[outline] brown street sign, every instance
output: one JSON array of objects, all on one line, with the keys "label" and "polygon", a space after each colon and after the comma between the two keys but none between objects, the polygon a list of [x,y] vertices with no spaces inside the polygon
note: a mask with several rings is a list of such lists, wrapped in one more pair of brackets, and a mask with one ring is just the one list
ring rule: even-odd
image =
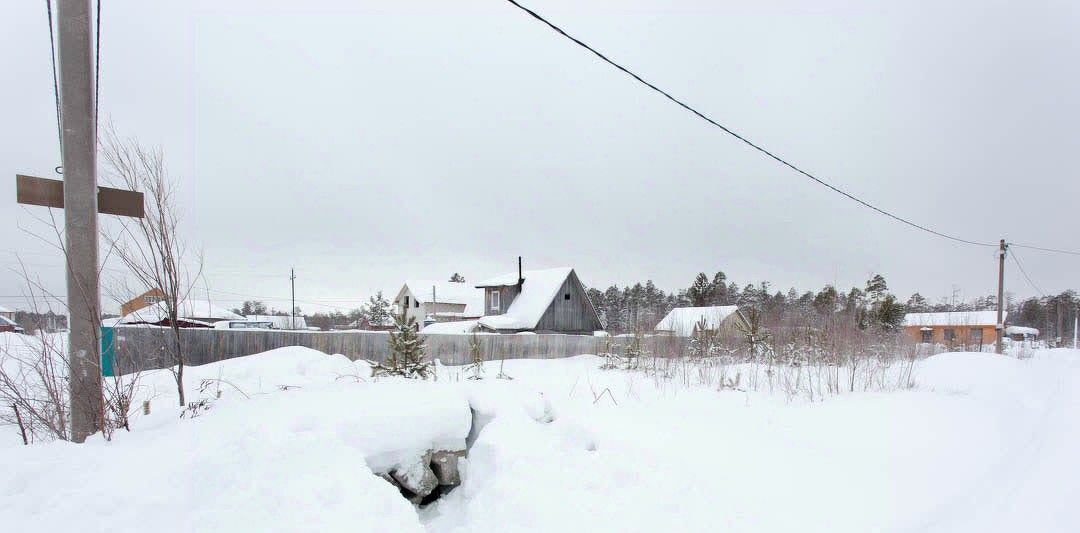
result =
[{"label": "brown street sign", "polygon": [[[56,180],[24,175],[16,175],[17,184],[17,203],[59,208],[64,208],[64,185],[62,180]],[[140,218],[144,218],[144,208],[143,193],[139,192],[98,186],[98,213]]]}]

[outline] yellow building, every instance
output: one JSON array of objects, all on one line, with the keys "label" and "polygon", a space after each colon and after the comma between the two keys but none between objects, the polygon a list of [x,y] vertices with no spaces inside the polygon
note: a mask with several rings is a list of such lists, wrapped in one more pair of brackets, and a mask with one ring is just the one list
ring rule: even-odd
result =
[{"label": "yellow building", "polygon": [[126,316],[134,312],[164,300],[164,293],[159,289],[155,288],[141,294],[125,303],[121,307],[121,316]]},{"label": "yellow building", "polygon": [[[952,347],[976,347],[995,344],[997,340],[997,314],[995,309],[990,311],[971,311],[920,313],[910,313],[905,316],[904,327],[909,338],[916,343],[940,344]],[[1003,313],[1003,322],[1008,313]]]}]

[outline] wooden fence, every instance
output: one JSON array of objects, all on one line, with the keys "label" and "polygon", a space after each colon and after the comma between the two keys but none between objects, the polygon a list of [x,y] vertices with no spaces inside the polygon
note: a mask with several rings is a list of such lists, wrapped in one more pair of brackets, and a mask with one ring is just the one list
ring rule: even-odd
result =
[{"label": "wooden fence", "polygon": [[[352,360],[365,359],[383,362],[389,354],[387,332],[361,331],[313,332],[309,331],[197,329],[181,329],[181,341],[187,365],[195,366],[290,346],[303,346],[331,354],[342,354]],[[623,353],[631,339],[622,337],[611,338],[579,335],[545,334],[477,334],[484,359],[541,359],[570,357],[582,354],[597,354],[610,350],[615,353]],[[109,365],[119,374],[167,367],[175,364],[170,341],[171,329],[151,326],[121,326],[103,334],[103,339],[111,339],[111,346],[103,346]],[[421,334],[425,340],[427,356],[448,365],[467,364],[471,359],[469,347],[470,335],[448,334]],[[673,355],[685,351],[688,339],[668,336],[648,336],[643,339],[643,347],[655,355]]]}]

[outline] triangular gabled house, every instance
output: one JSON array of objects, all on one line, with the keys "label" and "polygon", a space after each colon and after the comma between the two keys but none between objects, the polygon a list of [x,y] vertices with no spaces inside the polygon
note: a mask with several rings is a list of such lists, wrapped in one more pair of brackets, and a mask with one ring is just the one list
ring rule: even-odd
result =
[{"label": "triangular gabled house", "polygon": [[693,337],[700,324],[704,323],[706,328],[726,333],[732,333],[749,327],[749,323],[737,306],[708,306],[706,307],[680,307],[674,308],[660,320],[654,329],[657,333],[688,337]]},{"label": "triangular gabled house", "polygon": [[521,271],[520,262],[518,273],[504,275],[477,283],[476,287],[483,290],[484,302],[484,315],[477,323],[482,330],[504,333],[530,332],[547,333],[591,334],[595,331],[603,330],[603,325],[596,310],[575,271],[568,267],[539,270]]},{"label": "triangular gabled house", "polygon": [[393,301],[395,315],[405,313],[407,319],[412,318],[418,330],[422,330],[428,321],[438,322],[459,321],[479,318],[483,313],[483,294],[472,285],[461,282],[443,282],[431,280],[407,280],[396,295]]}]

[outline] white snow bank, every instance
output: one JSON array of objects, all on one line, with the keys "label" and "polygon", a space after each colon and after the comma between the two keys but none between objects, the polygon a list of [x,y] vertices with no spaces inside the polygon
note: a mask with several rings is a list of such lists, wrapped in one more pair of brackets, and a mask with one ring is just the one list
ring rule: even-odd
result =
[{"label": "white snow bank", "polygon": [[928,358],[919,365],[916,380],[921,387],[936,391],[944,392],[970,394],[1007,395],[1016,393],[1028,386],[1024,361],[991,353],[958,352],[938,354]]},{"label": "white snow bank", "polygon": [[946,354],[916,364],[917,390],[907,392],[846,394],[820,402],[786,402],[765,392],[717,391],[710,387],[663,388],[643,373],[598,370],[599,358],[583,357],[551,361],[505,361],[505,372],[515,377],[514,385],[540,389],[552,406],[553,421],[542,425],[521,411],[504,410],[483,429],[470,452],[468,474],[463,485],[423,512],[429,531],[576,531],[584,524],[599,531],[847,531],[1077,531],[1080,517],[1074,504],[1080,461],[1071,450],[1080,444],[1076,411],[1080,406],[1080,373],[1064,372],[1066,365],[980,354]]},{"label": "white snow bank", "polygon": [[[915,363],[915,391],[847,394],[810,402],[761,391],[723,391],[637,372],[598,370],[602,360],[591,355],[557,360],[513,360],[485,363],[487,379],[470,382],[463,367],[440,367],[438,383],[356,380],[364,366],[310,350],[292,348],[187,370],[192,380],[222,378],[244,390],[250,399],[222,384],[222,399],[194,420],[178,420],[165,372],[147,377],[157,391],[152,415],[135,419],[135,430],[107,444],[98,439],[84,446],[60,444],[0,448],[0,512],[5,530],[168,531],[421,531],[525,531],[745,531],[873,531],[1068,532],[1079,530],[1080,461],[1080,351],[1041,351],[1027,361],[987,354],[947,353]],[[371,472],[405,456],[389,442],[435,447],[445,437],[460,438],[469,409],[454,407],[468,401],[485,425],[474,435],[461,486],[418,514],[390,485]],[[514,381],[490,379],[501,367]],[[214,387],[192,397],[217,396]]]},{"label": "white snow bank", "polygon": [[[367,366],[298,346],[186,369],[188,401],[222,396],[194,419],[180,419],[172,377],[166,370],[146,374],[139,396],[152,398],[152,414],[134,418],[132,432],[118,431],[112,443],[95,436],[83,445],[64,443],[4,447],[0,452],[0,508],[5,530],[164,531],[422,531],[413,507],[388,483],[373,474],[410,461],[428,449],[462,449],[472,422],[466,392],[452,385],[381,379],[376,382],[366,375]],[[200,380],[215,380],[199,391]]]}]

